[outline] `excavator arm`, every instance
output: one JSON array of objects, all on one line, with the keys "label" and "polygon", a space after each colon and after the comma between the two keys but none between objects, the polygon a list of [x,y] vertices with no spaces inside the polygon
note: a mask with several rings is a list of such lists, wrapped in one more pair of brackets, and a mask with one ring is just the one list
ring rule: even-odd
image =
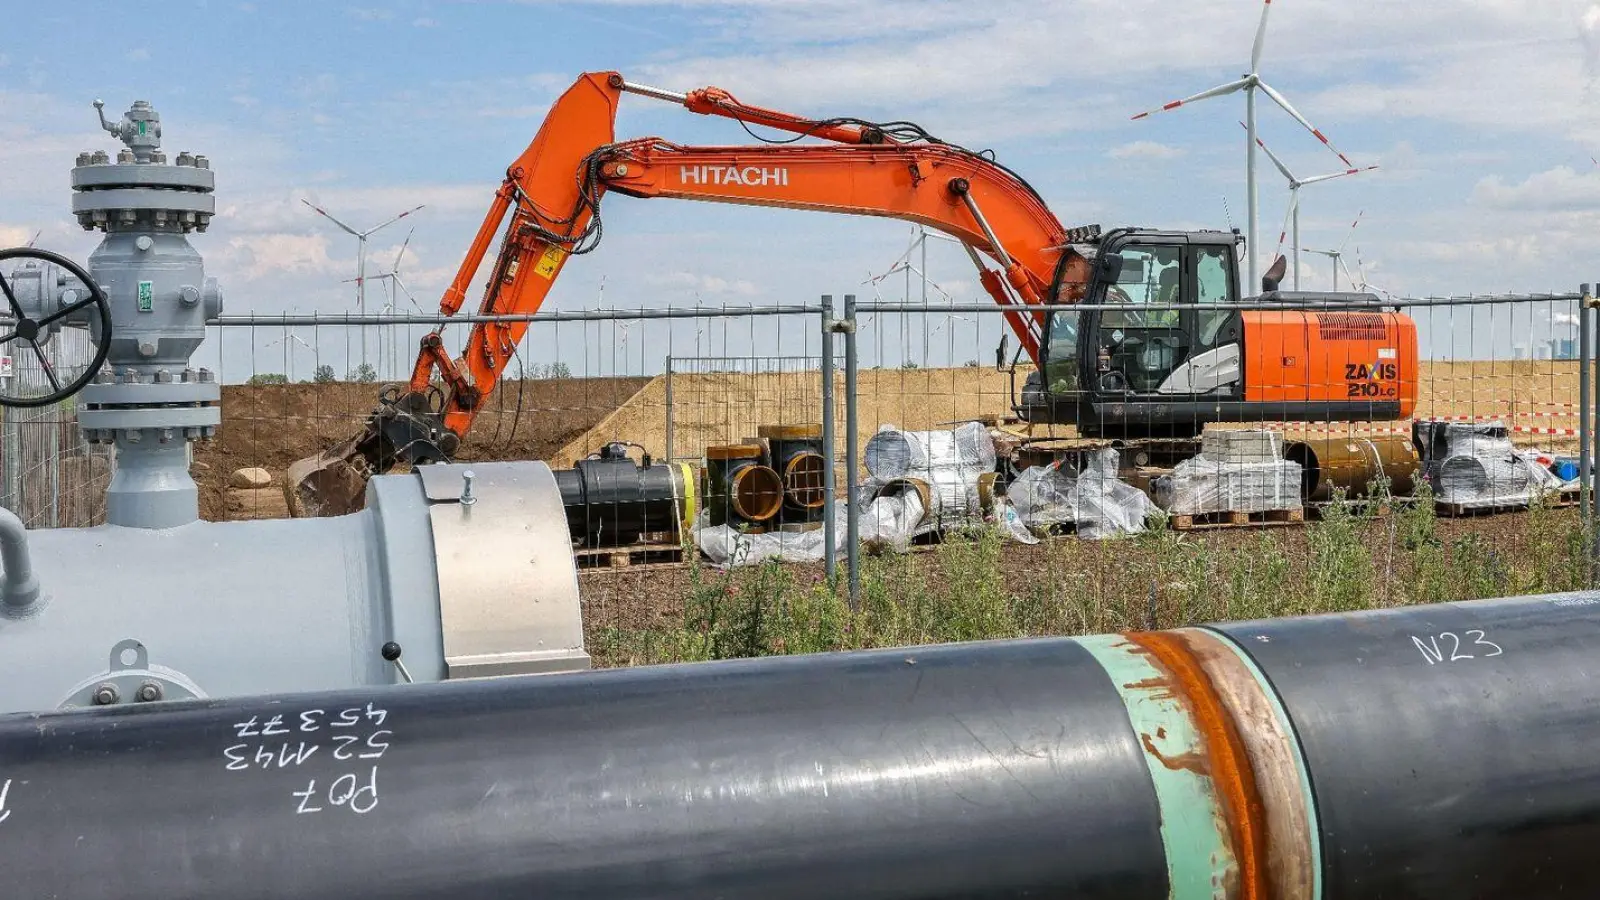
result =
[{"label": "excavator arm", "polygon": [[[986,156],[935,139],[910,123],[877,124],[856,119],[812,120],[742,104],[716,87],[683,95],[628,83],[616,73],[586,73],[556,101],[532,143],[511,166],[440,305],[445,316],[459,313],[494,240],[502,235],[477,311],[481,315],[523,315],[537,312],[569,258],[594,250],[602,233],[601,202],[608,192],[647,198],[663,197],[893,218],[915,222],[955,237],[967,247],[987,291],[997,303],[1019,309],[1006,317],[1025,352],[1038,363],[1044,311],[1028,308],[1079,299],[1090,277],[1090,262],[1069,249],[1065,230],[1028,183]],[[344,445],[296,464],[285,479],[291,508],[298,516],[335,514],[359,508],[365,478],[404,462],[416,464],[450,458],[500,379],[529,325],[525,322],[475,322],[460,359],[451,359],[439,328],[424,337],[407,393],[386,395],[363,433]],[[681,104],[689,110],[822,139],[830,143],[691,147],[652,137],[616,142],[613,128],[621,95],[630,92]]]}]

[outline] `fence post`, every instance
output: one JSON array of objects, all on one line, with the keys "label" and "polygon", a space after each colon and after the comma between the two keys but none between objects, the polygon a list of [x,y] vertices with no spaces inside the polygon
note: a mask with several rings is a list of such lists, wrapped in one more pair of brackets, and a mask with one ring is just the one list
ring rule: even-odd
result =
[{"label": "fence post", "polygon": [[859,507],[855,481],[859,467],[858,456],[858,404],[857,375],[858,371],[856,297],[851,293],[844,297],[845,316],[846,469],[847,511],[847,531],[846,535],[849,588],[849,600],[852,610],[858,610],[860,599],[859,542]]},{"label": "fence post", "polygon": [[821,300],[821,370],[822,438],[825,463],[824,474],[824,538],[825,572],[831,584],[837,569],[836,530],[836,490],[835,471],[837,463],[834,416],[834,390],[833,295],[822,295]]},{"label": "fence post", "polygon": [[670,354],[666,357],[665,368],[665,398],[666,412],[665,435],[665,462],[670,465],[675,461],[674,450],[674,429],[675,413],[673,383],[673,358]]},{"label": "fence post", "polygon": [[1579,313],[1579,429],[1580,455],[1579,465],[1580,481],[1580,519],[1586,535],[1590,534],[1594,522],[1590,506],[1591,500],[1591,389],[1590,378],[1591,356],[1591,310],[1588,302],[1592,286],[1586,283],[1580,286]]},{"label": "fence post", "polygon": [[[0,455],[3,459],[3,464],[0,468],[3,472],[4,494],[0,504],[20,517],[25,517],[25,512],[21,507],[21,481],[23,468],[21,462],[20,418],[22,413],[20,408],[0,409]],[[19,371],[14,377],[21,381],[21,375]]]},{"label": "fence post", "polygon": [[[1583,475],[1583,485],[1588,488],[1588,519],[1590,544],[1590,587],[1595,587],[1600,581],[1600,493],[1590,483],[1589,475],[1600,466],[1600,458],[1596,452],[1600,445],[1600,417],[1590,407],[1591,402],[1600,400],[1600,365],[1596,364],[1595,356],[1600,356],[1600,348],[1588,333],[1589,325],[1595,321],[1595,299],[1591,294],[1590,286],[1585,284],[1581,304],[1580,318],[1581,340],[1587,340],[1590,346],[1589,371],[1579,373],[1588,391],[1580,391],[1582,406],[1580,424],[1580,433],[1584,422],[1588,423],[1588,434],[1580,436],[1581,447],[1580,454],[1588,454],[1590,473]],[[1593,385],[1588,384],[1592,375],[1594,381]]]}]

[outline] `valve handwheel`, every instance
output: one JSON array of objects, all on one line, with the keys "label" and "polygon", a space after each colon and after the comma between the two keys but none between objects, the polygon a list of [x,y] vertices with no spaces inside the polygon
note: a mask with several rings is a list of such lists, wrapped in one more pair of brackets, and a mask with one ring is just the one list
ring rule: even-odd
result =
[{"label": "valve handwheel", "polygon": [[[50,393],[37,396],[18,396],[0,388],[0,407],[36,408],[55,404],[77,393],[93,380],[107,358],[112,330],[111,310],[105,293],[86,271],[72,260],[52,252],[25,247],[0,250],[0,264],[12,260],[31,259],[49,263],[60,267],[78,279],[89,292],[89,296],[35,318],[30,318],[19,302],[4,268],[0,266],[0,289],[7,306],[0,309],[0,354],[15,355],[11,344],[26,342],[37,359],[52,389]],[[64,386],[37,340],[51,326],[93,305],[100,321],[94,357],[78,377]],[[41,298],[47,306],[53,303],[53,296]]]}]

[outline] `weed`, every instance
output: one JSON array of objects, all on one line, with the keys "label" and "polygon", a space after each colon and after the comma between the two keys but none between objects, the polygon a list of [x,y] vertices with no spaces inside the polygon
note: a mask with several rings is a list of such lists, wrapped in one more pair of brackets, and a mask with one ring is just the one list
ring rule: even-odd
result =
[{"label": "weed", "polygon": [[994,527],[956,531],[928,553],[866,555],[862,560],[860,604],[853,610],[845,600],[842,573],[831,581],[817,572],[770,561],[726,571],[709,568],[690,554],[683,617],[677,626],[645,631],[606,629],[593,636],[594,654],[605,665],[632,665],[1031,636],[1093,634],[1204,623],[1583,588],[1592,582],[1588,555],[1594,533],[1582,526],[1576,511],[1535,506],[1510,546],[1501,546],[1472,531],[1447,537],[1435,516],[1432,493],[1422,483],[1413,502],[1396,503],[1380,489],[1359,503],[1338,498],[1304,531],[1265,531],[1252,535],[1205,536],[1157,528],[1116,542],[1055,541],[1038,548],[1013,548]]},{"label": "weed", "polygon": [[1374,573],[1372,555],[1362,536],[1364,518],[1362,505],[1346,503],[1343,490],[1336,490],[1334,498],[1323,510],[1321,519],[1307,528],[1310,557],[1309,583],[1315,599],[1311,607],[1323,611],[1345,611],[1369,608],[1373,602]]}]

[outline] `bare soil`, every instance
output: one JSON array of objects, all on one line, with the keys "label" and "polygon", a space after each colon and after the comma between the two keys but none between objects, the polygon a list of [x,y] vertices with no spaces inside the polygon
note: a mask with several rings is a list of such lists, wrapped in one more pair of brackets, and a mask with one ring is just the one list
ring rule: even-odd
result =
[{"label": "bare soil", "polygon": [[[223,423],[215,439],[196,446],[192,470],[200,489],[201,517],[212,521],[283,516],[280,481],[286,468],[295,461],[342,442],[358,433],[377,404],[379,384],[334,383],[248,386],[223,386]],[[536,380],[502,383],[486,409],[478,417],[458,457],[465,461],[546,459],[600,422],[648,383],[650,378],[588,378]],[[272,489],[242,492],[229,487],[228,478],[236,469],[255,466],[266,469],[275,477]]]}]

